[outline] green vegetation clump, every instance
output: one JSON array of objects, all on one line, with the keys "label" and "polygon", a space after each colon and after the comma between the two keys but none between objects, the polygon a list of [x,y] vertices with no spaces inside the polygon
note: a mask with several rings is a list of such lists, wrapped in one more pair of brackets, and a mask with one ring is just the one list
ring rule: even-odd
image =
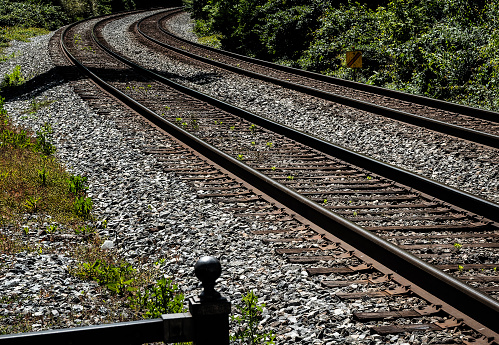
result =
[{"label": "green vegetation clump", "polygon": [[262,318],[262,311],[266,304],[258,304],[258,298],[253,291],[249,291],[246,295],[243,296],[241,302],[235,305],[236,309],[235,315],[231,315],[231,319],[233,322],[235,331],[230,336],[230,340],[238,344],[247,344],[254,345],[265,344],[267,345],[274,344],[275,336],[272,331],[266,331],[258,326]]},{"label": "green vegetation clump", "polygon": [[173,283],[171,279],[162,277],[150,285],[151,278],[148,272],[140,272],[127,262],[114,260],[108,255],[101,253],[98,259],[88,262],[84,262],[80,264],[72,271],[75,276],[88,280],[92,280],[104,286],[114,294],[128,299],[128,306],[142,317],[147,318],[155,318],[159,317],[163,314],[185,312],[184,301],[184,295],[180,293],[177,285]]},{"label": "green vegetation clump", "polygon": [[[216,36],[222,48],[252,56],[337,77],[487,109],[499,111],[499,5],[498,1],[472,0],[399,0],[370,2],[302,0],[184,0],[188,9],[196,20],[196,30],[199,36]],[[345,52],[354,50],[362,51],[363,68],[358,69],[347,68],[345,61]]]},{"label": "green vegetation clump", "polygon": [[11,73],[7,73],[4,77],[4,78],[0,84],[0,90],[5,91],[16,88],[24,84],[25,80],[25,79],[21,71],[21,66],[17,65],[13,70]]},{"label": "green vegetation clump", "polygon": [[[55,221],[73,225],[91,219],[92,200],[85,196],[84,178],[70,175],[53,156],[56,150],[52,140],[52,128],[47,122],[36,132],[36,136],[21,128],[13,126],[4,107],[4,99],[0,97],[0,224],[14,224],[26,213],[41,214],[52,217]],[[76,182],[79,187],[74,187]]]}]

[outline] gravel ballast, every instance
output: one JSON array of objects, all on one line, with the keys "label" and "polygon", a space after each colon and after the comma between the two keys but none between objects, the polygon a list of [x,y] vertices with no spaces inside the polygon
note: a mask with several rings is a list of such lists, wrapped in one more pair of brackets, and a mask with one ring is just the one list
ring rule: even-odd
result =
[{"label": "gravel ballast", "polygon": [[[344,147],[419,174],[497,203],[499,202],[499,171],[496,166],[499,162],[499,151],[488,147],[460,140],[456,140],[439,133],[398,122],[373,114],[285,89],[274,85],[213,68],[207,70],[194,63],[188,64],[170,59],[147,48],[139,49],[126,43],[134,36],[125,30],[139,16],[112,23],[104,29],[105,38],[117,51],[138,61],[145,66],[166,73],[175,81],[229,103]],[[169,23],[169,28],[183,38],[194,40],[185,27],[193,27],[188,13],[174,17]]]},{"label": "gravel ballast", "polygon": [[[167,262],[161,269],[163,274],[172,277],[188,297],[201,292],[193,273],[193,264],[203,255],[212,255],[221,259],[223,271],[217,287],[221,293],[236,302],[248,291],[253,289],[265,306],[261,327],[274,331],[280,344],[385,344],[416,344],[434,342],[442,343],[463,336],[452,332],[410,334],[383,336],[371,334],[367,326],[352,320],[353,311],[373,311],[387,309],[396,301],[379,300],[344,302],[333,295],[341,289],[324,289],[320,284],[320,278],[308,277],[302,266],[288,263],[271,248],[250,234],[250,230],[268,230],[264,222],[240,220],[208,200],[196,198],[196,192],[176,175],[164,172],[154,157],[143,152],[146,148],[171,145],[162,136],[117,107],[109,114],[97,114],[74,92],[71,84],[54,75],[18,98],[7,99],[5,107],[15,123],[37,130],[46,122],[51,123],[55,133],[56,155],[72,173],[87,176],[90,183],[88,194],[93,199],[95,217],[108,221],[108,227],[98,233],[102,238],[113,241],[117,254],[139,269],[164,258]],[[273,86],[244,79],[245,91],[240,90],[241,79],[217,72],[217,77],[201,87],[202,82],[189,83],[207,92],[209,88],[226,100],[285,121],[308,127],[315,123],[330,123],[323,134],[338,142],[348,137],[352,146],[365,144],[365,152],[386,153],[389,161],[408,155],[395,155],[394,151],[417,147],[414,157],[406,159],[418,162],[429,157],[429,161],[421,169],[446,178],[455,174],[446,163],[431,166],[432,162],[440,162],[447,155],[441,152],[429,153],[433,149],[425,140],[428,134],[420,134],[417,142],[411,137],[393,138],[393,131],[402,131],[398,126],[379,119],[372,122],[355,122],[343,114],[346,108],[324,104],[321,109],[331,109],[326,115],[317,108],[318,101],[304,98],[295,103],[293,94],[281,91],[278,99]],[[101,302],[106,293],[94,283],[81,281],[69,274],[68,269],[72,259],[64,255],[63,248],[41,241],[44,247],[60,251],[52,254],[22,252],[10,257],[1,257],[4,263],[0,269],[0,292],[6,296],[21,296],[20,302],[9,309],[4,307],[0,314],[9,317],[21,313],[37,313],[48,318],[62,318],[61,327],[107,322],[126,318],[126,310]],[[0,65],[0,79],[16,65],[21,65],[23,73],[35,76],[47,75],[54,67],[46,50],[51,34],[32,39],[30,43],[14,42],[5,52],[21,51],[18,56]],[[201,72],[199,68],[170,62],[159,65],[185,80]],[[113,44],[127,47],[120,32],[126,32],[131,20],[127,19],[108,27],[114,38]],[[33,98],[57,101],[33,115],[22,114]],[[484,174],[489,174],[492,187],[497,186],[493,169],[480,166],[480,161],[468,161],[462,180],[466,180],[476,164]],[[36,244],[43,239],[38,232],[45,226],[34,220],[30,222],[29,241]],[[468,183],[475,188],[488,188],[481,174]],[[153,54],[142,54],[151,58],[140,60],[147,64],[158,66]],[[149,257],[148,264],[137,258]],[[444,162],[454,162],[457,154]],[[33,330],[44,329],[41,322]],[[41,290],[49,292],[50,298],[45,296]],[[496,193],[481,192],[486,196]],[[29,298],[34,293],[39,299]]]}]

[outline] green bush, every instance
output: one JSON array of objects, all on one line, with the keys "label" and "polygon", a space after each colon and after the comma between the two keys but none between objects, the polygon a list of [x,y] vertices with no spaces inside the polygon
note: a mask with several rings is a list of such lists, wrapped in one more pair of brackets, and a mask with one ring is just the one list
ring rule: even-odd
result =
[{"label": "green bush", "polygon": [[144,318],[155,318],[159,317],[163,314],[176,313],[181,313],[185,311],[183,304],[184,300],[184,295],[178,291],[178,286],[171,281],[173,280],[163,277],[154,284],[144,289],[144,291],[137,291],[136,294],[129,298],[131,307],[141,312]]},{"label": "green bush", "polygon": [[136,290],[136,283],[135,281],[136,271],[129,263],[123,262],[117,264],[107,263],[99,259],[91,263],[86,262],[81,264],[76,274],[79,277],[83,279],[93,280],[100,284],[105,286],[115,294],[124,295]]},{"label": "green bush", "polygon": [[4,78],[0,84],[0,90],[5,91],[16,88],[21,85],[25,83],[25,79],[21,71],[21,66],[17,65],[16,65],[12,72],[5,75]]},{"label": "green bush", "polygon": [[0,1],[0,26],[8,26],[12,27],[16,26],[31,27],[41,27],[49,30],[53,30],[69,22],[69,20],[60,6],[55,6],[51,4],[46,4],[42,2],[26,1],[18,2],[7,0]]},{"label": "green bush", "polygon": [[[219,34],[222,48],[338,77],[489,109],[499,110],[499,5],[498,1],[472,0],[402,0],[382,1],[372,2],[301,0],[187,0],[187,7],[197,21],[197,32],[204,36]],[[348,68],[345,63],[345,53],[350,50],[362,50],[363,67],[359,69]]]}]

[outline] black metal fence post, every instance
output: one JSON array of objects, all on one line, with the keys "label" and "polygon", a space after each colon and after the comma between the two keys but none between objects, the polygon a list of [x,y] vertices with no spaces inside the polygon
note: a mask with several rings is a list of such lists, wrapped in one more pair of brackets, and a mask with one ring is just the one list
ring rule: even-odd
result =
[{"label": "black metal fence post", "polygon": [[214,289],[216,279],[221,275],[221,266],[219,261],[213,257],[202,257],[195,265],[195,275],[201,280],[204,290],[198,297],[189,298],[189,310],[192,316],[194,332],[194,343],[197,345],[229,345],[229,316],[231,309],[231,303],[218,292]]}]

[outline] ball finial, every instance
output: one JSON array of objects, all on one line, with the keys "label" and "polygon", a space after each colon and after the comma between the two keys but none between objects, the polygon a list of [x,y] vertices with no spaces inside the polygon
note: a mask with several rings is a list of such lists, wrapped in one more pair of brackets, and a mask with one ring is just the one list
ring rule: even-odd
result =
[{"label": "ball finial", "polygon": [[204,290],[199,296],[200,300],[215,299],[220,298],[220,293],[214,290],[215,282],[221,275],[221,265],[218,259],[214,257],[210,256],[206,256],[199,259],[196,263],[194,267],[196,277],[201,281],[204,288]]}]

